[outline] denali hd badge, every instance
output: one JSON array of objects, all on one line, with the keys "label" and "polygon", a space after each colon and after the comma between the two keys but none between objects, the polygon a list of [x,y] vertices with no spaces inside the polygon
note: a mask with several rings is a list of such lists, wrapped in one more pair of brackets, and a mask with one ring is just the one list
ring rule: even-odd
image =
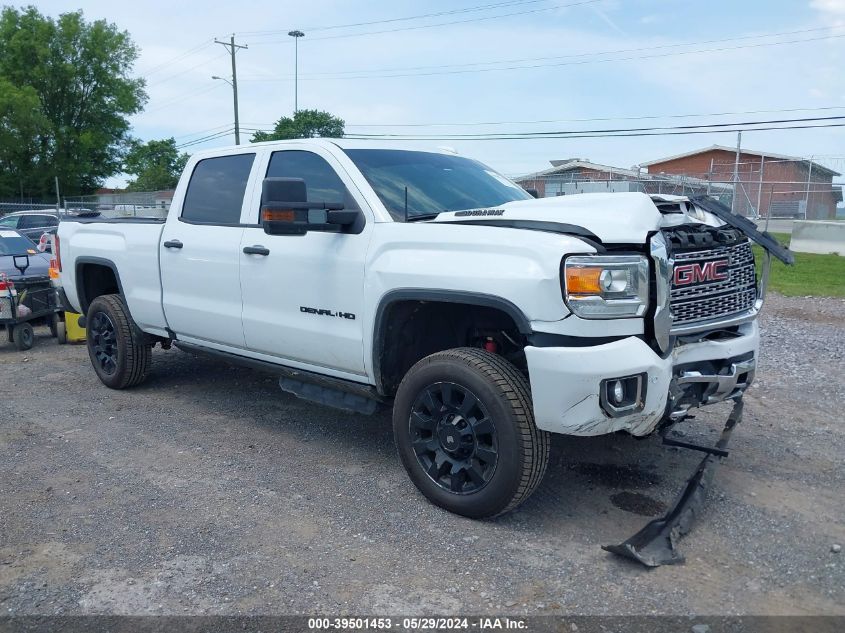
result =
[{"label": "denali hd badge", "polygon": [[354,313],[338,311],[334,311],[326,309],[319,309],[311,307],[300,306],[300,311],[304,313],[316,315],[343,318],[349,320],[355,320],[356,317]]},{"label": "denali hd badge", "polygon": [[683,286],[695,283],[710,282],[725,280],[729,277],[729,273],[727,269],[729,265],[729,260],[726,259],[722,260],[708,261],[703,264],[695,263],[680,265],[676,265],[674,269],[673,282],[674,286]]}]

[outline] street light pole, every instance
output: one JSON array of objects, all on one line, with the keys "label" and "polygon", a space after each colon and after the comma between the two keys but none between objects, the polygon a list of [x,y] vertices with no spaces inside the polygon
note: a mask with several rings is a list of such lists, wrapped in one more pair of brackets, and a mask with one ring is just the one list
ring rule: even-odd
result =
[{"label": "street light pole", "polygon": [[237,77],[236,66],[236,53],[238,49],[245,49],[249,46],[235,44],[235,39],[233,34],[228,42],[223,42],[215,39],[215,43],[221,44],[229,51],[231,58],[232,78],[231,82],[220,77],[213,77],[213,79],[222,79],[231,85],[233,90],[234,114],[234,128],[235,140],[236,146],[240,144],[239,114],[238,103]]},{"label": "street light pole", "polygon": [[293,30],[288,33],[288,35],[294,38],[295,44],[295,100],[294,115],[298,110],[298,39],[306,34],[300,30]]}]

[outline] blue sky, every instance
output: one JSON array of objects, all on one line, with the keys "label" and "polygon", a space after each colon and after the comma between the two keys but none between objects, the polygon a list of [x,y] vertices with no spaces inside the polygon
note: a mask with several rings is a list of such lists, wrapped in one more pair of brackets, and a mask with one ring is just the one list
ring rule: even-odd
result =
[{"label": "blue sky", "polygon": [[[237,41],[250,47],[238,54],[241,122],[245,127],[265,127],[293,110],[293,44],[286,31],[297,27],[307,34],[299,42],[299,107],[328,110],[346,120],[348,132],[445,133],[634,127],[712,122],[718,117],[627,120],[623,118],[806,108],[842,108],[838,110],[719,117],[720,122],[786,117],[845,115],[845,0],[710,0],[597,0],[568,7],[579,0],[477,0],[413,2],[400,0],[281,2],[242,0],[238,2],[116,2],[51,0],[35,3],[41,11],[52,15],[81,8],[89,19],[105,18],[130,32],[142,51],[134,73],[147,77],[150,100],[144,113],[133,118],[134,135],[145,140],[173,136],[183,143],[232,125],[231,88],[211,75],[230,76],[229,60],[224,49],[210,40],[236,33]],[[430,145],[449,145],[512,176],[545,168],[550,159],[578,157],[622,167],[714,144],[735,145],[735,133],[669,137],[487,141],[432,141]],[[845,127],[815,130],[744,133],[743,146],[758,150],[814,157],[845,173]],[[451,11],[493,4],[500,7],[428,18],[337,29],[327,27]],[[458,65],[522,59],[538,61],[505,64],[537,67],[470,73]],[[399,124],[506,122],[521,122],[498,126],[382,127]],[[230,136],[191,146],[190,150],[233,143]],[[772,46],[755,45],[796,39],[813,41]],[[357,79],[337,75],[362,70]],[[389,73],[414,76],[383,77]]]}]

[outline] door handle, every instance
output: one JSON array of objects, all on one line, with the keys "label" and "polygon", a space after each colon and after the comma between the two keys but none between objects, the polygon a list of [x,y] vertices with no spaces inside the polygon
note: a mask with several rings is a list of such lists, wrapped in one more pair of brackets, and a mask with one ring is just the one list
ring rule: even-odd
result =
[{"label": "door handle", "polygon": [[260,245],[255,245],[253,246],[248,246],[243,248],[243,253],[250,254],[266,256],[270,254],[270,250]]},{"label": "door handle", "polygon": [[179,249],[183,248],[183,244],[180,240],[176,239],[172,240],[168,240],[163,243],[163,247],[168,248],[174,248]]}]

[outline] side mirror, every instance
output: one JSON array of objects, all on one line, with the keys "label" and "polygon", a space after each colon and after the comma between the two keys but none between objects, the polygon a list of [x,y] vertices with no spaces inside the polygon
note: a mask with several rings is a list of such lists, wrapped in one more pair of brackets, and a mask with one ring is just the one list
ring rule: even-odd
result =
[{"label": "side mirror", "polygon": [[535,198],[539,198],[539,193],[537,189],[535,188],[526,188],[525,191],[533,197]]},{"label": "side mirror", "polygon": [[307,202],[307,186],[302,178],[269,177],[264,179],[262,187],[261,220],[265,233],[272,235],[303,235],[309,231],[339,232],[343,227],[354,224],[360,215],[359,210],[345,210],[342,203]]}]

